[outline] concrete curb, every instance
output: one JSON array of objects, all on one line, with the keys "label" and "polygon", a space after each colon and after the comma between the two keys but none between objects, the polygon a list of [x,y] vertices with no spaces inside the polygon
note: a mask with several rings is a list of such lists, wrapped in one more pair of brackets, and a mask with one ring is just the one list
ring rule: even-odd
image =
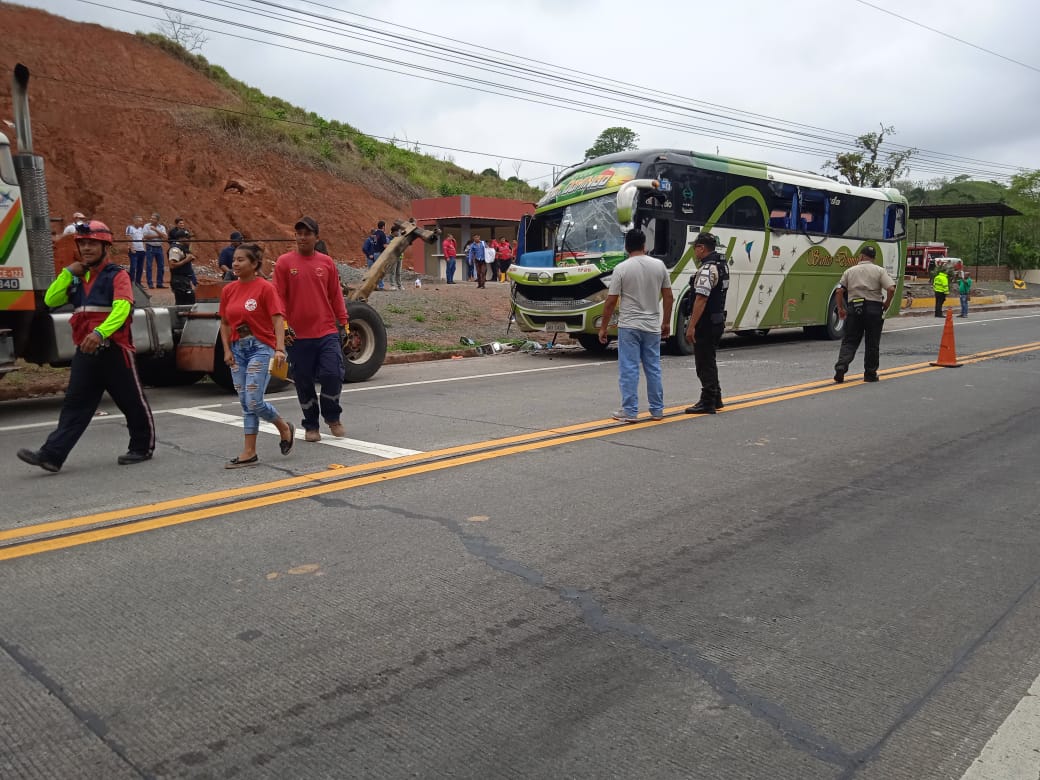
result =
[{"label": "concrete curb", "polygon": [[[992,304],[969,304],[969,317],[971,312],[1011,310],[1015,309],[1040,307],[1040,298],[1031,298]],[[934,302],[930,308],[912,309],[904,310],[899,313],[898,317],[915,317],[934,316]],[[960,309],[959,300],[955,300],[952,305],[944,305],[944,309],[952,309],[956,316]]]},{"label": "concrete curb", "polygon": [[387,353],[383,365],[405,364],[410,363],[450,359],[458,357],[475,357],[479,356],[475,349],[467,348],[468,349],[437,351]]}]

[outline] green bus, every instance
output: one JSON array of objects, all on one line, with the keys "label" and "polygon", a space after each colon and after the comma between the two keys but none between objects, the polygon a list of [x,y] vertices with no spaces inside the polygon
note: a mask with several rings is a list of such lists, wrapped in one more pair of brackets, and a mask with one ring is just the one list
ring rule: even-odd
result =
[{"label": "green bus", "polygon": [[[748,161],[679,150],[650,150],[619,153],[592,159],[563,172],[539,203],[524,231],[521,253],[507,274],[513,285],[514,316],[521,330],[569,334],[592,352],[603,348],[597,337],[612,270],[624,257],[624,232],[635,225],[646,232],[648,254],[660,258],[669,269],[676,302],[673,312],[671,347],[680,354],[691,354],[692,346],[683,339],[689,307],[684,305],[696,266],[691,242],[701,230],[715,234],[731,270],[726,327],[738,333],[762,333],[774,328],[801,327],[816,338],[840,338],[844,322],[838,318],[834,293],[843,270],[857,262],[862,247],[873,246],[880,262],[901,287],[905,265],[907,201],[896,189],[854,187],[817,174]],[[900,290],[885,316],[898,315]],[[608,331],[616,336],[614,321]]]}]

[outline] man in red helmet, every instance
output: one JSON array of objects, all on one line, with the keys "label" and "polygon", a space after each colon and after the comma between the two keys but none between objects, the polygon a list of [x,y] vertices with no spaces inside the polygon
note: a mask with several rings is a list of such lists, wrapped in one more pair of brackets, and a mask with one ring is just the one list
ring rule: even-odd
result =
[{"label": "man in red helmet", "polygon": [[133,295],[130,279],[124,268],[109,261],[108,250],[113,240],[111,230],[102,222],[92,220],[77,227],[75,237],[80,260],[71,264],[58,275],[45,294],[45,303],[52,308],[71,303],[75,309],[70,324],[77,349],[72,361],[69,384],[64,400],[57,428],[38,451],[22,449],[16,453],[20,460],[50,472],[58,471],[94,416],[103,394],[106,390],[126,418],[130,439],[128,451],[116,459],[121,466],[138,463],[151,459],[155,441],[153,417],[136,370],[131,330]]}]

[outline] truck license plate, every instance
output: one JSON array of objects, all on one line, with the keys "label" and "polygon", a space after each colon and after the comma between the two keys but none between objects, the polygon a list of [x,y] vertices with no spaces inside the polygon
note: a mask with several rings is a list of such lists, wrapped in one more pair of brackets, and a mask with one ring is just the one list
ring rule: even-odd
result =
[{"label": "truck license plate", "polygon": [[566,332],[566,323],[559,321],[550,321],[545,323],[543,330],[548,333],[559,333]]}]

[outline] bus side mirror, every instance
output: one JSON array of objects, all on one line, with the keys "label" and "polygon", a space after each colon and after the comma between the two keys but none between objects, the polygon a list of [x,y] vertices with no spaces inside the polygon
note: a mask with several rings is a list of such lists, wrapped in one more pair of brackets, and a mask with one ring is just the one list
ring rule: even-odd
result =
[{"label": "bus side mirror", "polygon": [[648,179],[635,179],[624,184],[619,190],[616,197],[617,222],[626,230],[632,229],[638,197],[642,189],[656,189],[660,186],[658,180]]}]

